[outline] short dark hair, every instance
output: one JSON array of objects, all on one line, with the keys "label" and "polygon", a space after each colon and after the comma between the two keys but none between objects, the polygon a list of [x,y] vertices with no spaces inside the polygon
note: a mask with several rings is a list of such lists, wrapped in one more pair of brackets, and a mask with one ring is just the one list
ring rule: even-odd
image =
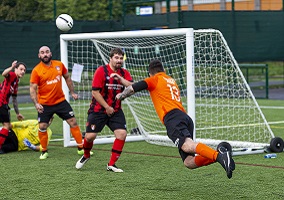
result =
[{"label": "short dark hair", "polygon": [[148,69],[150,74],[154,74],[153,75],[160,72],[164,72],[165,71],[163,66],[160,60],[156,59],[155,59],[151,61],[149,65],[149,69]]},{"label": "short dark hair", "polygon": [[17,68],[21,65],[22,65],[26,68],[24,69],[27,69],[27,67],[25,63],[21,62],[17,62],[15,68]]},{"label": "short dark hair", "polygon": [[110,52],[110,56],[111,58],[115,55],[113,54],[116,54],[124,56],[124,51],[122,49],[118,48],[113,48]]}]

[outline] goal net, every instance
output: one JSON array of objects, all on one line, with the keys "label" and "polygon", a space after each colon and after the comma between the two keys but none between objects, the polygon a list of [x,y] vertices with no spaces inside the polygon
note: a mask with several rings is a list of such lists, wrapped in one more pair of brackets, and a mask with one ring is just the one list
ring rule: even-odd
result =
[{"label": "goal net", "polygon": [[[78,101],[69,100],[75,112],[76,117],[82,131],[84,131],[87,117],[87,112],[91,99],[91,88],[94,71],[101,65],[108,63],[110,50],[115,47],[120,47],[125,53],[124,67],[130,71],[134,81],[139,81],[148,76],[148,64],[154,57],[161,60],[168,74],[175,79],[180,88],[183,105],[195,123],[195,130],[194,139],[215,147],[221,142],[227,141],[235,148],[243,148],[266,147],[274,136],[268,124],[224,38],[220,31],[211,29],[199,30],[185,29],[174,29],[131,31],[96,33],[64,34],[60,36],[61,60],[68,68],[75,86],[76,91],[80,97]],[[168,139],[165,128],[159,120],[152,104],[148,91],[140,91],[123,102],[123,108],[126,116],[129,141],[145,140],[151,143],[169,146],[175,145]],[[113,141],[113,133],[106,127],[99,135],[97,142],[105,143]],[[64,122],[64,146],[72,146],[76,143],[70,136],[69,126]],[[68,88],[63,84],[64,90],[68,99]]]}]

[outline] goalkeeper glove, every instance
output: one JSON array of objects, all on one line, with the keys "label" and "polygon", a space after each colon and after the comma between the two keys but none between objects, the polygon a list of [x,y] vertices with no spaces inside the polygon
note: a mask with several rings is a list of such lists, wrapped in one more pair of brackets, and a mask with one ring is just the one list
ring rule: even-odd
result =
[{"label": "goalkeeper glove", "polygon": [[30,142],[27,138],[26,139],[25,137],[23,142],[25,146],[26,146],[32,150],[36,151],[36,146]]}]

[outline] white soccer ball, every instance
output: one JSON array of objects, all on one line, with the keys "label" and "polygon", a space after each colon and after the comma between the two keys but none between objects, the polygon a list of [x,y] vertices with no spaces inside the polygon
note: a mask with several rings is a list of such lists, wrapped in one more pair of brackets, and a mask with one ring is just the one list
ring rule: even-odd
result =
[{"label": "white soccer ball", "polygon": [[61,30],[62,31],[69,31],[73,26],[73,20],[71,16],[67,14],[60,14],[57,18],[56,20],[56,24],[57,28]]}]

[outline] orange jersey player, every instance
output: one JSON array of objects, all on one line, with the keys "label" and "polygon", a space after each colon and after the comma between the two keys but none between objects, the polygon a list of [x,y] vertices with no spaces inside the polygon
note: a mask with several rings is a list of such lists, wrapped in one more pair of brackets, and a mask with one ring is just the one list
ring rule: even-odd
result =
[{"label": "orange jersey player", "polygon": [[40,62],[34,69],[31,75],[31,79],[32,83],[37,83],[39,88],[38,93],[38,103],[44,105],[54,105],[60,103],[65,100],[65,97],[62,88],[62,81],[61,77],[67,73],[67,70],[61,61],[53,60],[52,61],[52,66],[47,66],[44,62]]},{"label": "orange jersey player", "polygon": [[[144,79],[127,87],[122,93],[117,94],[116,98],[122,100],[138,91],[144,90],[148,90],[149,92],[156,111],[161,121],[165,125],[168,136],[178,148],[181,157],[185,166],[190,169],[194,169],[199,167],[204,166],[217,162],[219,162],[226,172],[228,178],[232,178],[232,173],[235,168],[235,164],[231,152],[227,151],[227,149],[222,146],[217,151],[204,144],[193,141],[193,136],[194,124],[191,118],[187,114],[182,105],[179,88],[174,79],[166,74],[163,66],[160,61],[155,59],[150,62],[149,67],[149,71],[150,77]],[[112,76],[118,76],[117,74]]]},{"label": "orange jersey player", "polygon": [[55,113],[69,124],[71,133],[76,141],[78,148],[78,154],[81,155],[83,154],[83,146],[82,135],[79,127],[76,120],[73,110],[70,105],[66,100],[62,88],[62,77],[64,78],[70,91],[70,93],[75,100],[78,99],[78,95],[74,91],[73,83],[64,64],[60,61],[52,60],[52,54],[48,46],[42,46],[39,50],[38,56],[41,62],[33,68],[30,79],[30,95],[33,102],[38,112],[39,129],[38,134],[42,148],[42,152],[39,159],[46,159],[48,156],[48,138],[47,129],[50,120]]}]

